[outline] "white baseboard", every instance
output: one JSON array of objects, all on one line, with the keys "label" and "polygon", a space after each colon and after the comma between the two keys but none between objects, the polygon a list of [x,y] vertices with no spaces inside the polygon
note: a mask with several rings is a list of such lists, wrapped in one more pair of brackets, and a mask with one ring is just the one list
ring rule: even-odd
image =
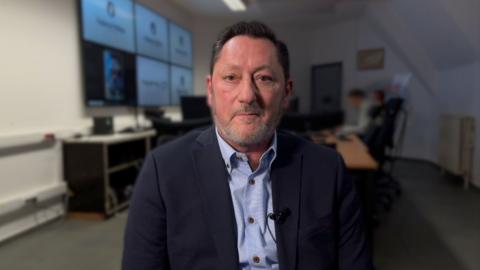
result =
[{"label": "white baseboard", "polygon": [[0,243],[4,241],[20,234],[28,231],[48,222],[64,215],[65,213],[64,205],[62,200],[58,200],[60,201],[47,207],[36,209],[36,210],[8,222],[0,224]]},{"label": "white baseboard", "polygon": [[66,193],[66,185],[63,181],[56,184],[34,190],[0,201],[0,242],[4,241],[19,234],[23,233],[56,218],[65,215],[65,210],[64,201],[62,196]]},{"label": "white baseboard", "polygon": [[20,210],[21,209],[28,205],[27,200],[36,200],[37,204],[51,199],[66,194],[67,187],[65,182],[60,182],[55,184],[33,190],[20,194],[16,195],[12,197],[0,200],[0,217],[3,215]]}]

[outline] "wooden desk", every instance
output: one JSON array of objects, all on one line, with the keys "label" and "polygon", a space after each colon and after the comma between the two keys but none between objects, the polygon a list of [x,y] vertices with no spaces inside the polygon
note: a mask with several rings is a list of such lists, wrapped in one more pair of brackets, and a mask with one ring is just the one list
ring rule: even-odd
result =
[{"label": "wooden desk", "polygon": [[313,141],[320,144],[324,143],[328,144],[332,144],[336,145],[336,149],[344,159],[347,168],[351,170],[377,170],[378,166],[377,162],[370,154],[366,145],[360,140],[358,136],[354,135],[350,135],[346,137],[346,140],[342,140],[337,138],[331,134],[319,133],[315,133],[310,135]]}]

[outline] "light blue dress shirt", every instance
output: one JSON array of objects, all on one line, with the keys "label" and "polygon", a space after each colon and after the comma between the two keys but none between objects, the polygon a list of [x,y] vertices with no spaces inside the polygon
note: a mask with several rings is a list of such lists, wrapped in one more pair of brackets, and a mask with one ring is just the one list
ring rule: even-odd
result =
[{"label": "light blue dress shirt", "polygon": [[275,159],[277,150],[277,137],[275,133],[272,143],[268,149],[264,152],[260,159],[260,163],[257,169],[252,172],[247,156],[243,153],[238,152],[222,139],[217,130],[216,133],[222,156],[225,163],[225,167],[229,175],[228,180],[233,203],[237,228],[237,238],[240,269],[244,270],[267,269],[279,270],[278,262],[277,249],[275,240],[275,229],[273,220],[267,218],[267,214],[273,212],[272,201],[272,194],[270,176],[271,165]]}]

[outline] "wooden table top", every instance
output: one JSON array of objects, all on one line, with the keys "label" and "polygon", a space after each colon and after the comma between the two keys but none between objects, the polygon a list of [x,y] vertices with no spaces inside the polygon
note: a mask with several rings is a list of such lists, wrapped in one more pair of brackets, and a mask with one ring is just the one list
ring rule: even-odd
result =
[{"label": "wooden table top", "polygon": [[331,133],[319,132],[310,134],[310,136],[315,143],[324,144],[330,144],[335,145],[337,150],[343,158],[345,162],[347,168],[353,170],[376,170],[378,167],[378,163],[370,154],[367,147],[362,140],[361,141],[357,135],[347,135],[344,139],[340,139]]}]

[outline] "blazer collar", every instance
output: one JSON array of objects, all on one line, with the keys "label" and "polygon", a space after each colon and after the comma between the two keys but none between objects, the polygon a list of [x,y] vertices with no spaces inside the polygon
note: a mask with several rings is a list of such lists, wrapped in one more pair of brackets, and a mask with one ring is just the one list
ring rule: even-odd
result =
[{"label": "blazer collar", "polygon": [[239,269],[239,260],[238,256],[236,226],[233,205],[229,189],[227,173],[225,167],[215,135],[215,129],[211,127],[201,133],[197,138],[197,143],[192,152],[194,164],[194,168],[204,203],[204,214],[208,221],[216,248],[220,265],[222,269],[231,270],[235,270]]},{"label": "blazer collar", "polygon": [[288,216],[283,221],[275,223],[276,236],[277,240],[277,249],[280,266],[280,269],[296,269],[297,261],[297,245],[299,217],[302,173],[302,161],[303,157],[301,152],[298,148],[297,140],[290,138],[285,134],[279,133],[278,140],[278,155],[276,160],[273,164],[271,175],[273,206],[275,212],[284,211],[288,211]]}]

